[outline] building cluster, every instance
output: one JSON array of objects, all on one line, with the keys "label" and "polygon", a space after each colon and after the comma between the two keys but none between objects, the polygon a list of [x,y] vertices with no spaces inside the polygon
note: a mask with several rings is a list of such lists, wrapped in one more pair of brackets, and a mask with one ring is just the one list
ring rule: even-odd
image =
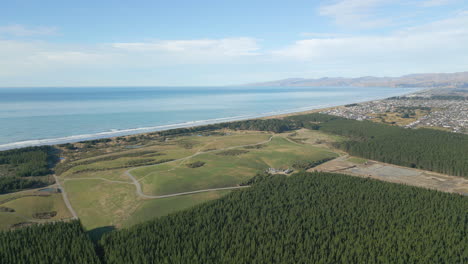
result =
[{"label": "building cluster", "polygon": [[269,168],[265,171],[270,174],[289,174],[293,172],[293,170],[289,168],[287,169],[281,169]]},{"label": "building cluster", "polygon": [[423,126],[428,127],[440,127],[444,128],[449,129],[453,132],[462,133],[468,133],[468,101],[454,102],[445,108],[445,109],[434,111],[422,117],[408,125],[406,127],[410,128],[414,128]]},{"label": "building cluster", "polygon": [[419,117],[416,121],[404,126],[409,128],[426,127],[439,127],[447,129],[453,132],[462,133],[468,133],[468,100],[442,100],[431,98],[432,94],[429,92],[397,98],[393,98],[362,103],[356,105],[354,104],[347,107],[337,107],[320,113],[324,113],[357,120],[364,120],[376,118],[379,114],[390,113],[402,113],[408,109],[414,110],[419,109],[426,110],[426,115]]}]

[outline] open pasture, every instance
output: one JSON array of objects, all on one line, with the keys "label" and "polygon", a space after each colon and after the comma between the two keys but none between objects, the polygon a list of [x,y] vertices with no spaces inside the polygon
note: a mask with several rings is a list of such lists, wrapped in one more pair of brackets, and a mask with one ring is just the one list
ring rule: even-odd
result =
[{"label": "open pasture", "polygon": [[71,216],[63,201],[61,193],[54,193],[42,192],[37,189],[8,194],[0,195],[0,230],[6,229],[17,226],[34,223],[41,223],[50,221],[54,221],[62,219],[69,219]]},{"label": "open pasture", "polygon": [[[214,151],[199,154],[188,159],[176,161],[164,164],[140,168],[132,170],[132,174],[140,181],[146,194],[157,195],[161,195],[205,189],[219,188],[231,186],[235,186],[253,177],[257,172],[261,172],[271,167],[285,169],[290,167],[296,160],[308,160],[313,161],[337,156],[337,154],[325,149],[300,144],[292,142],[280,135],[273,137],[271,141],[263,144],[264,146],[259,148],[241,147],[235,149]],[[196,168],[191,168],[185,165],[198,161],[204,162],[204,166]]]},{"label": "open pasture", "polygon": [[[288,134],[277,134],[249,131],[224,131],[219,133],[174,137],[170,137],[163,142],[156,142],[136,148],[107,153],[98,156],[70,161],[66,164],[69,168],[58,176],[66,190],[71,204],[87,230],[95,230],[98,234],[100,229],[126,227],[153,218],[166,215],[198,204],[210,200],[216,199],[231,191],[221,190],[166,198],[150,199],[138,195],[135,185],[126,172],[130,173],[138,180],[144,195],[162,195],[224,187],[236,186],[270,167],[286,169],[296,160],[319,160],[325,158],[339,156],[322,145],[313,145],[308,142],[298,143],[287,138]],[[163,160],[162,164],[138,166],[138,160]],[[191,166],[198,163],[203,165]]]}]

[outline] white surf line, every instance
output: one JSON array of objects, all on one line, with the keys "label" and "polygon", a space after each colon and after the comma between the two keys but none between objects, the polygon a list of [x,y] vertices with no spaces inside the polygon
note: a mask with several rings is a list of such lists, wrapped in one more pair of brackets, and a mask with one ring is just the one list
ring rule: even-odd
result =
[{"label": "white surf line", "polygon": [[[378,96],[362,98],[357,101],[350,102],[339,105],[332,103],[322,104],[310,106],[265,112],[261,113],[218,118],[202,120],[189,121],[173,124],[164,124],[156,126],[120,129],[100,132],[92,134],[84,134],[76,135],[45,139],[33,139],[10,143],[0,144],[0,151],[25,147],[32,146],[51,145],[77,142],[81,141],[105,138],[121,136],[135,135],[143,133],[149,133],[168,130],[172,129],[192,127],[231,122],[268,117],[273,116],[298,113],[314,110],[319,110],[332,107],[338,107],[353,103],[363,103],[373,101],[382,100],[396,96],[403,96],[420,93],[426,91],[432,90],[433,88],[421,89],[423,88],[406,88],[408,91],[392,93],[383,97]],[[418,91],[409,91],[412,89]]]},{"label": "white surf line", "polygon": [[57,185],[61,191],[63,199],[65,203],[65,204],[72,215],[72,218],[70,219],[78,219],[78,217],[76,213],[72,207],[70,202],[68,198],[66,193],[65,188],[62,187],[60,183],[59,178],[54,174],[53,176],[55,180]]},{"label": "white surf line", "polygon": [[[147,165],[133,168],[124,172],[132,181],[136,188],[136,193],[141,197],[155,199],[171,197],[191,194],[205,192],[223,190],[228,190],[244,188],[251,187],[249,186],[242,186],[226,187],[207,189],[179,193],[164,195],[147,195],[142,192],[141,184],[131,173],[131,171],[137,169],[151,166],[155,166],[166,163],[186,160],[190,158],[194,157],[198,155],[218,151],[229,150],[231,149],[264,144],[271,142],[273,135],[271,135],[269,139],[265,141],[257,143],[230,147],[222,149],[219,149],[202,152],[198,152],[190,156],[171,161],[154,165]],[[140,180],[146,177],[147,176],[143,176]]]}]

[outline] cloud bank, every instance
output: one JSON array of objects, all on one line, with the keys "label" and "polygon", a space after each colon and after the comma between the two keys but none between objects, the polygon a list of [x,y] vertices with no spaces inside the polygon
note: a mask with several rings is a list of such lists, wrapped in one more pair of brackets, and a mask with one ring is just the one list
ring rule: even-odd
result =
[{"label": "cloud bank", "polygon": [[[303,33],[302,38],[278,48],[268,49],[263,47],[263,40],[247,36],[223,38],[140,41],[131,42],[100,43],[91,45],[77,44],[59,44],[48,41],[13,39],[5,35],[25,36],[55,34],[58,30],[49,28],[29,28],[22,26],[0,26],[0,86],[60,85],[210,85],[243,83],[291,77],[311,77],[336,76],[354,77],[364,75],[397,75],[422,72],[451,72],[468,70],[468,11],[460,11],[449,18],[412,27],[408,27],[386,33],[353,35],[343,34]],[[334,17],[339,24],[351,19],[358,19],[368,25],[371,21],[364,11],[384,3],[384,0],[342,0],[321,8],[320,14]],[[432,5],[443,3],[432,0]]]}]

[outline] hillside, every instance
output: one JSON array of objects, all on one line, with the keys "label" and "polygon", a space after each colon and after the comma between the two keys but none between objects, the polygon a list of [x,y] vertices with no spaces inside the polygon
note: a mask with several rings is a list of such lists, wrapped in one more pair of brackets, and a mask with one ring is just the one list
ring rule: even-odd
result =
[{"label": "hillside", "polygon": [[437,73],[417,74],[413,74],[396,77],[376,77],[370,76],[354,78],[333,77],[333,78],[326,77],[317,79],[295,78],[291,78],[280,80],[267,82],[248,84],[250,86],[343,86],[366,87],[417,87],[440,88],[451,88],[468,87],[468,72],[460,72],[458,73]]}]

